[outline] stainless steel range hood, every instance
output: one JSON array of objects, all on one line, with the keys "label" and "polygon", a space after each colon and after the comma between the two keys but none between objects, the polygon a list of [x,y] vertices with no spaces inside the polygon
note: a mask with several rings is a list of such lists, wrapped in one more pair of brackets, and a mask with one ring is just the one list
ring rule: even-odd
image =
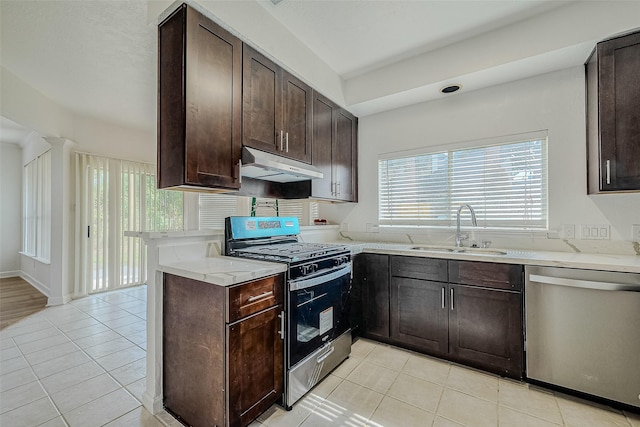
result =
[{"label": "stainless steel range hood", "polygon": [[245,177],[282,183],[302,181],[314,179],[323,178],[323,173],[311,165],[258,150],[253,148],[243,147],[242,152],[242,164],[241,175]]}]

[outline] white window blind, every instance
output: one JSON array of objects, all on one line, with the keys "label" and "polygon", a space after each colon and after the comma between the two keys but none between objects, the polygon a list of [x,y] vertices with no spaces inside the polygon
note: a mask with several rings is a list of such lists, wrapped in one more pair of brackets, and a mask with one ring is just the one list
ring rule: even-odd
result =
[{"label": "white window blind", "polygon": [[213,229],[224,230],[224,222],[226,217],[238,215],[248,215],[241,213],[241,206],[242,198],[237,196],[221,194],[205,194],[203,193],[199,195],[199,229]]},{"label": "white window blind", "polygon": [[24,199],[23,252],[46,261],[50,260],[51,222],[51,153],[47,151],[24,166]]},{"label": "white window blind", "polygon": [[[203,193],[199,195],[199,229],[224,229],[224,221],[227,216],[249,216],[251,213],[251,208],[252,198],[248,197],[220,194],[207,194]],[[278,200],[278,210],[276,213],[276,200],[267,198],[256,198],[256,216],[276,216],[278,211],[279,216],[294,216],[298,218],[301,225],[307,225],[313,222],[313,219],[318,218],[318,203],[314,201],[302,200]]]},{"label": "white window blind", "polygon": [[404,157],[379,160],[379,225],[432,226],[455,226],[456,212],[461,204],[470,204],[475,210],[479,226],[494,228],[547,229],[547,137],[429,153]]}]

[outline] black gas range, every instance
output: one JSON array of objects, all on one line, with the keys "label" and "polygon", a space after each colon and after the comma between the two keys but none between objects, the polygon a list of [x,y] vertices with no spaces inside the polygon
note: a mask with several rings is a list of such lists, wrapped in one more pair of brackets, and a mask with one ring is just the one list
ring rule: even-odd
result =
[{"label": "black gas range", "polygon": [[288,409],[307,392],[350,355],[351,341],[351,331],[349,325],[351,278],[351,252],[345,245],[301,242],[299,237],[300,231],[298,219],[294,217],[228,217],[225,223],[225,255],[288,264],[285,298],[285,323],[286,331],[284,335],[285,361],[285,389],[283,395],[283,406]]}]

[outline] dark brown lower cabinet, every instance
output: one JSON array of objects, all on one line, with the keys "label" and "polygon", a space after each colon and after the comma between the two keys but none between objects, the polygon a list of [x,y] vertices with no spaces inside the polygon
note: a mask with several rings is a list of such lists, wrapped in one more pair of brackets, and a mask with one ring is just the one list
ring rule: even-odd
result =
[{"label": "dark brown lower cabinet", "polygon": [[521,378],[523,368],[523,355],[522,294],[514,292],[460,285],[449,285],[450,300],[449,327],[449,353],[453,359],[468,362],[478,367],[505,375]]},{"label": "dark brown lower cabinet", "polygon": [[[391,256],[389,307],[390,343],[511,377],[522,378],[524,345],[523,333],[522,266],[505,264],[461,261],[398,256]],[[382,303],[363,305],[363,318],[380,313]],[[384,295],[373,286],[363,291]],[[368,334],[375,340],[375,335]]]},{"label": "dark brown lower cabinet", "polygon": [[397,342],[401,342],[417,350],[435,354],[446,354],[448,347],[448,314],[444,300],[447,285],[444,283],[396,277],[391,278],[391,338]]},{"label": "dark brown lower cabinet", "polygon": [[353,260],[354,275],[353,286],[355,302],[352,308],[356,308],[356,313],[360,310],[360,315],[356,314],[353,326],[357,326],[362,336],[383,341],[388,341],[390,335],[389,308],[390,291],[389,286],[389,256],[381,254],[358,254]]},{"label": "dark brown lower cabinet", "polygon": [[229,426],[239,425],[244,426],[249,424],[281,397],[283,389],[283,345],[279,334],[280,320],[278,316],[282,310],[282,306],[278,305],[261,313],[247,318],[227,327],[228,347],[234,351],[228,358],[229,370]]},{"label": "dark brown lower cabinet", "polygon": [[[187,425],[197,427],[206,426],[245,427],[283,395],[283,342],[279,335],[283,280],[281,275],[229,287],[220,286],[169,274],[164,275],[163,327],[163,388],[165,408]],[[266,298],[254,298],[264,294]],[[269,288],[273,292],[262,292]]]}]

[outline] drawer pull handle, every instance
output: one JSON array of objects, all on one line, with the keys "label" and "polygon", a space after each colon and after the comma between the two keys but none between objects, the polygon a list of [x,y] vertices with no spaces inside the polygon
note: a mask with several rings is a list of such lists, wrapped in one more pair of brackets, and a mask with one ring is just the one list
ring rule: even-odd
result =
[{"label": "drawer pull handle", "polygon": [[332,346],[329,350],[317,358],[317,364],[323,363],[326,358],[327,358],[335,351],[335,347]]},{"label": "drawer pull handle", "polygon": [[247,302],[251,303],[265,298],[269,297],[273,295],[273,291],[269,291],[262,294],[254,296],[249,297],[247,301]]},{"label": "drawer pull handle", "polygon": [[444,309],[445,309],[445,290],[444,286],[441,290],[441,308]]},{"label": "drawer pull handle", "polygon": [[454,310],[454,289],[452,288],[451,287],[450,292],[451,306],[451,310]]}]

